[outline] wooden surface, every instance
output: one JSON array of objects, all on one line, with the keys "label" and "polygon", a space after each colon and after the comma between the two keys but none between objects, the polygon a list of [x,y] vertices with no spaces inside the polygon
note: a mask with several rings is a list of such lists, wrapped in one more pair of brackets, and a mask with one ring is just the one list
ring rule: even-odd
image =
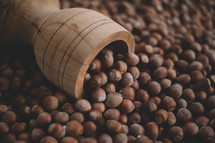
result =
[{"label": "wooden surface", "polygon": [[[57,2],[50,3],[51,0],[36,0],[30,4],[28,0],[11,0],[12,5],[7,5],[7,8],[1,7],[0,12],[0,32],[1,36],[7,34],[6,44],[10,41],[14,41],[19,44],[28,45],[33,46],[37,63],[41,70],[47,78],[50,81],[63,90],[71,96],[79,99],[83,94],[83,79],[90,64],[97,54],[107,45],[118,40],[125,44],[119,44],[119,48],[127,48],[129,52],[134,52],[134,40],[132,35],[124,28],[109,18],[95,11],[81,8],[77,8],[58,10],[59,6]],[[21,2],[18,7],[22,7],[21,13],[20,8],[16,8],[15,12],[15,16],[11,17],[9,16],[6,21],[1,19],[5,17],[5,12],[11,14],[9,7],[13,6],[17,2],[23,1]],[[11,34],[15,31],[18,36],[22,30],[24,31],[18,39],[18,41]],[[23,17],[25,11],[23,7],[28,7],[30,6],[31,11]],[[1,0],[0,5],[8,3],[8,0]],[[4,28],[9,28],[11,33],[6,33]],[[16,26],[10,25],[10,21],[15,21]],[[15,17],[18,17],[21,21],[17,22]],[[18,33],[16,28],[20,28]],[[1,40],[0,44],[5,44]],[[19,18],[22,14],[22,19]],[[8,25],[4,26],[6,22]]]}]

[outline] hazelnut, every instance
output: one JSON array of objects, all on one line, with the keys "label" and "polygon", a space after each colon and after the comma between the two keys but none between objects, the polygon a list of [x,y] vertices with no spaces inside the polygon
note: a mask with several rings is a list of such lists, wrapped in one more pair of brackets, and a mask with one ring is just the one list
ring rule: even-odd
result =
[{"label": "hazelnut", "polygon": [[213,109],[208,112],[208,116],[207,116],[210,120],[215,119],[215,109]]},{"label": "hazelnut", "polygon": [[105,85],[107,83],[108,79],[107,75],[105,75],[107,74],[103,72],[99,72],[98,74],[101,78],[101,85]]},{"label": "hazelnut", "polygon": [[122,130],[122,124],[119,122],[115,120],[108,120],[107,123],[107,128],[109,132],[115,134],[116,133],[120,133]]},{"label": "hazelnut", "polygon": [[134,100],[136,101],[133,101],[134,107],[134,111],[136,112],[140,112],[142,110],[142,106],[143,106],[142,102],[138,101]]},{"label": "hazelnut", "polygon": [[163,100],[162,101],[162,106],[168,111],[173,111],[175,109],[176,105],[176,104],[175,100],[171,97],[169,96],[165,96]]},{"label": "hazelnut", "polygon": [[177,113],[176,116],[177,120],[180,122],[185,122],[191,120],[192,116],[191,112],[187,109],[185,108],[180,108]]},{"label": "hazelnut", "polygon": [[49,125],[48,130],[49,134],[58,139],[59,139],[65,136],[65,129],[64,128],[61,124],[57,123],[53,123]]},{"label": "hazelnut", "polygon": [[138,124],[131,124],[129,127],[129,134],[133,135],[134,136],[143,135],[145,132],[144,128],[140,125]]},{"label": "hazelnut", "polygon": [[118,120],[119,122],[121,115],[121,114],[119,110],[117,109],[109,109],[105,111],[104,116],[107,120]]},{"label": "hazelnut", "polygon": [[155,121],[157,124],[161,124],[166,122],[168,118],[168,114],[166,110],[160,109],[156,111],[154,115]]},{"label": "hazelnut", "polygon": [[168,76],[168,79],[173,80],[176,78],[176,71],[173,69],[168,69],[167,73],[168,72],[167,78]]},{"label": "hazelnut", "polygon": [[182,94],[182,98],[184,98],[188,103],[192,103],[195,99],[195,95],[192,89],[188,88],[187,88],[183,90]]},{"label": "hazelnut", "polygon": [[199,127],[193,122],[188,122],[184,125],[183,130],[185,135],[188,136],[195,136],[199,131]]},{"label": "hazelnut", "polygon": [[45,131],[39,128],[34,128],[31,133],[31,137],[34,142],[36,142],[40,141],[41,138],[45,136],[46,132],[45,134]]},{"label": "hazelnut", "polygon": [[140,90],[137,90],[136,97],[137,100],[141,102],[145,102],[149,100],[149,95],[147,91],[142,89],[138,89]]},{"label": "hazelnut", "polygon": [[203,78],[204,78],[204,77],[201,71],[199,70],[193,70],[193,72],[192,70],[190,74],[191,78],[191,81],[194,83],[199,80]]},{"label": "hazelnut", "polygon": [[66,95],[60,92],[55,92],[54,95],[58,100],[59,103],[61,104],[65,103],[68,99]]},{"label": "hazelnut", "polygon": [[143,53],[139,53],[138,55],[140,62],[139,63],[144,66],[145,64],[146,66],[149,62],[149,59],[147,55]]},{"label": "hazelnut", "polygon": [[177,109],[184,108],[188,107],[187,106],[187,104],[186,100],[182,99],[184,98],[180,98],[176,101],[176,105]]},{"label": "hazelnut", "polygon": [[128,65],[133,66],[137,65],[139,62],[139,58],[136,54],[132,53],[127,53],[125,57],[125,60]]},{"label": "hazelnut", "polygon": [[78,140],[76,138],[67,136],[68,137],[63,137],[61,141],[61,143],[78,143]]},{"label": "hazelnut", "polygon": [[[205,100],[207,97],[207,93],[203,92],[205,91],[199,91],[201,92],[196,92],[195,95],[197,100],[201,102]],[[207,103],[208,106],[210,106],[210,103]]]},{"label": "hazelnut", "polygon": [[16,122],[17,118],[17,116],[15,112],[11,111],[9,111],[5,112],[2,116],[2,121],[8,124],[12,124],[12,123]]},{"label": "hazelnut", "polygon": [[127,65],[124,61],[120,60],[121,61],[117,61],[115,64],[115,68],[121,72],[121,73],[125,73],[127,70]]},{"label": "hazelnut", "polygon": [[198,81],[195,85],[194,88],[194,90],[198,91],[202,91],[201,90],[208,92],[206,91],[210,88],[211,84],[210,80],[207,78],[203,78],[199,80]]},{"label": "hazelnut", "polygon": [[120,107],[120,111],[124,113],[129,113],[133,111],[134,110],[134,106],[133,102],[127,99],[123,99],[121,104]]},{"label": "hazelnut", "polygon": [[141,121],[141,117],[139,113],[135,112],[132,113],[128,116],[128,120],[129,124],[134,124],[142,122]]},{"label": "hazelnut", "polygon": [[10,132],[9,131],[9,127],[6,123],[2,122],[0,122],[0,133],[3,134]]},{"label": "hazelnut", "polygon": [[133,80],[134,80],[132,75],[128,72],[124,73],[123,73],[121,81],[122,86],[125,87],[131,86],[133,84]]},{"label": "hazelnut", "polygon": [[69,120],[69,116],[68,113],[64,112],[58,112],[54,117],[54,121],[57,123],[64,124]]},{"label": "hazelnut", "polygon": [[204,106],[199,102],[193,102],[189,107],[189,109],[193,115],[200,115],[204,113],[205,111]]},{"label": "hazelnut", "polygon": [[162,79],[160,82],[160,85],[162,89],[163,90],[164,90],[168,89],[171,85],[172,81],[168,79],[164,79],[166,78]]},{"label": "hazelnut", "polygon": [[161,90],[161,87],[159,83],[155,81],[150,81],[147,87],[147,89],[148,93],[152,95],[153,96],[155,96],[159,94]]},{"label": "hazelnut", "polygon": [[157,67],[159,68],[155,69],[153,74],[155,79],[162,80],[160,79],[164,79],[167,75],[167,69],[164,67]]},{"label": "hazelnut", "polygon": [[107,95],[107,99],[106,99],[105,103],[107,107],[112,108],[116,107],[120,105],[123,99],[122,95],[119,93],[113,92],[115,93],[110,93]]},{"label": "hazelnut", "polygon": [[191,78],[189,74],[182,74],[177,77],[177,78],[180,84],[185,85],[187,85],[191,82]]},{"label": "hazelnut", "polygon": [[24,141],[30,140],[31,136],[30,138],[30,133],[28,132],[22,132],[24,133],[20,133],[17,137],[17,139],[22,140],[26,140]]},{"label": "hazelnut", "polygon": [[143,135],[138,135],[140,136],[137,136],[135,143],[152,143],[154,142],[150,140],[147,136]]},{"label": "hazelnut", "polygon": [[173,112],[168,112],[168,114],[167,123],[171,126],[175,124],[176,122],[176,118]]},{"label": "hazelnut", "polygon": [[160,67],[163,63],[164,60],[162,56],[158,54],[153,54],[149,59],[149,63],[150,67],[154,69]]},{"label": "hazelnut", "polygon": [[58,107],[58,99],[54,96],[46,96],[43,100],[43,107],[47,110],[56,110]]},{"label": "hazelnut", "polygon": [[122,133],[125,133],[127,135],[129,131],[128,126],[126,125],[122,125]]},{"label": "hazelnut", "polygon": [[210,110],[211,109],[215,108],[215,95],[213,95],[207,98],[207,106]]},{"label": "hazelnut", "polygon": [[171,139],[172,140],[175,142],[180,141],[183,139],[184,135],[184,133],[181,127],[177,126],[174,126],[170,128],[169,131],[169,136]]},{"label": "hazelnut", "polygon": [[[44,110],[40,105],[34,105],[31,110],[32,113],[34,113],[32,114],[36,116],[41,113],[45,111]],[[25,108],[25,110],[26,110],[26,109]],[[30,112],[30,109],[29,110]]]},{"label": "hazelnut", "polygon": [[146,72],[141,72],[139,77],[139,81],[141,85],[145,85],[149,83],[151,80],[151,76]]},{"label": "hazelnut", "polygon": [[127,115],[123,113],[121,116],[120,121],[122,124],[127,124],[128,120],[128,119]]},{"label": "hazelnut", "polygon": [[120,133],[116,134],[113,138],[113,142],[116,143],[127,143],[128,142],[128,138],[126,134],[124,133]]},{"label": "hazelnut", "polygon": [[146,134],[150,139],[155,140],[156,140],[159,134],[159,132],[158,125],[154,122],[148,122],[145,127]]},{"label": "hazelnut", "polygon": [[44,112],[40,113],[37,117],[37,119],[36,119],[38,124],[41,126],[45,126],[50,124],[52,120],[51,114],[46,112]]},{"label": "hazelnut", "polygon": [[66,127],[66,134],[70,136],[75,137],[80,136],[83,132],[84,129],[83,126],[80,124],[81,123],[75,120],[71,120],[73,121],[67,122]]},{"label": "hazelnut", "polygon": [[75,120],[81,123],[83,123],[85,119],[84,120],[84,115],[83,114],[79,112],[77,112],[73,113],[70,117],[70,120]]},{"label": "hazelnut", "polygon": [[102,89],[104,88],[98,88],[94,90],[93,90],[90,95],[91,99],[95,102],[102,102],[106,100],[106,94],[104,90]]},{"label": "hazelnut", "polygon": [[134,80],[138,79],[140,75],[140,73],[139,69],[135,66],[132,66],[128,68],[128,72],[132,75]]},{"label": "hazelnut", "polygon": [[101,69],[101,63],[99,59],[95,58],[92,62],[89,68],[89,71],[92,72],[99,72]]},{"label": "hazelnut", "polygon": [[106,93],[108,93],[115,92],[116,91],[116,87],[114,83],[107,83],[104,85],[104,89]]},{"label": "hazelnut", "polygon": [[179,98],[182,94],[182,91],[183,89],[181,85],[176,83],[177,84],[173,84],[173,85],[169,87],[168,91],[168,95],[174,98],[175,99]]},{"label": "hazelnut", "polygon": [[87,85],[87,87],[90,89],[94,89],[100,87],[102,84],[102,77],[99,75],[94,75],[88,80]]},{"label": "hazelnut", "polygon": [[195,119],[195,123],[200,127],[206,126],[209,125],[210,120],[205,116],[200,116]]},{"label": "hazelnut", "polygon": [[72,104],[68,103],[65,103],[62,107],[62,111],[67,112],[65,113],[71,114],[75,111]]},{"label": "hazelnut", "polygon": [[126,136],[128,137],[128,143],[132,143],[136,142],[136,137],[135,137],[131,135]]},{"label": "hazelnut", "polygon": [[134,100],[135,96],[135,90],[131,87],[126,87],[122,89],[121,92],[120,92],[124,99],[128,99],[132,101]]},{"label": "hazelnut", "polygon": [[87,112],[91,110],[91,105],[88,100],[84,99],[78,99],[75,104],[75,109],[76,107],[77,111],[84,112],[82,113]]},{"label": "hazelnut", "polygon": [[94,134],[96,132],[97,128],[96,124],[95,123],[91,121],[86,121],[88,122],[85,122],[83,126],[84,128],[84,133],[86,136],[90,136]]},{"label": "hazelnut", "polygon": [[5,105],[0,105],[0,115],[1,115],[6,112],[8,111],[8,107]]},{"label": "hazelnut", "polygon": [[84,138],[84,136],[81,140],[80,138],[80,143],[97,143],[97,141],[95,137],[90,137]]},{"label": "hazelnut", "polygon": [[140,88],[138,80],[135,80],[132,85],[131,87],[135,90],[138,90]]},{"label": "hazelnut", "polygon": [[24,123],[14,123],[11,127],[11,132],[15,134],[18,134],[22,132],[26,129],[26,124]]},{"label": "hazelnut", "polygon": [[3,136],[1,141],[3,142],[1,143],[14,143],[16,140],[16,136],[15,135],[11,133],[6,133],[8,134],[4,134],[4,136]]},{"label": "hazelnut", "polygon": [[89,118],[94,121],[97,121],[101,119],[102,117],[102,113],[100,111],[96,110],[93,110],[89,111]]},{"label": "hazelnut", "polygon": [[199,133],[200,137],[205,141],[209,141],[213,139],[214,137],[214,132],[212,128],[208,126],[204,126],[200,128]]},{"label": "hazelnut", "polygon": [[106,108],[104,103],[93,103],[92,105],[92,109],[97,110],[101,112],[104,112]]},{"label": "hazelnut", "polygon": [[101,134],[98,139],[98,142],[101,143],[113,143],[112,138],[111,136],[105,133],[103,134]]},{"label": "hazelnut", "polygon": [[113,82],[117,82],[121,80],[122,78],[121,72],[120,71],[115,69],[111,69],[109,72],[108,77],[109,80]]},{"label": "hazelnut", "polygon": [[40,142],[41,143],[58,143],[58,142],[54,137],[50,136],[45,136],[47,137],[43,137]]},{"label": "hazelnut", "polygon": [[104,68],[108,68],[112,67],[114,63],[114,59],[112,54],[108,53],[106,53],[102,55],[101,58],[101,64]]},{"label": "hazelnut", "polygon": [[163,66],[169,69],[173,69],[174,67],[174,62],[170,59],[165,59],[163,63]]}]

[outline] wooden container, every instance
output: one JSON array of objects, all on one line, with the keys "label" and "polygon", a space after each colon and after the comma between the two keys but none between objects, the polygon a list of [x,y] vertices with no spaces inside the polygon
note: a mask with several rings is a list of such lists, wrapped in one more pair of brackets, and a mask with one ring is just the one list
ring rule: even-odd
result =
[{"label": "wooden container", "polygon": [[87,9],[79,8],[66,9],[60,10],[59,1],[57,0],[0,0],[0,45],[13,46],[29,46],[33,47],[37,63],[41,70],[48,80],[63,90],[71,96],[79,99],[83,94],[83,87],[84,77],[89,66],[98,53],[107,45],[113,42],[119,43],[119,48],[125,49],[129,52],[134,52],[135,45],[133,35],[124,28],[109,18],[95,11]]}]

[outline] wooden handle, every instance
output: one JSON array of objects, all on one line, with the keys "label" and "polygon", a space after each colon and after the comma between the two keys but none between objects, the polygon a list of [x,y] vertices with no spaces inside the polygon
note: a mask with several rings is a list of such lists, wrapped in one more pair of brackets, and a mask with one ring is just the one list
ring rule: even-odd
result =
[{"label": "wooden handle", "polygon": [[[83,87],[84,77],[91,62],[104,47],[113,42],[119,44],[119,48],[125,49],[129,52],[134,52],[134,45],[135,47],[134,39],[130,32],[129,32],[121,26],[109,18],[93,10],[78,8],[59,10],[59,5],[56,3],[50,3],[54,0],[34,0],[34,2],[29,2],[29,0],[11,0],[8,4],[8,0],[1,0],[4,2],[0,2],[0,5],[7,4],[6,8],[0,9],[0,15],[1,21],[0,30],[0,34],[7,35],[8,41],[13,42],[12,40],[16,41],[17,39],[13,39],[11,34],[6,32],[4,28],[6,27],[11,29],[11,33],[19,31],[19,33],[22,28],[24,32],[16,34],[16,36],[22,35],[18,39],[18,43],[33,46],[37,63],[43,73],[47,78],[50,81],[62,89],[74,98],[81,98],[83,91]],[[19,3],[19,7],[23,9],[17,8],[12,12],[18,17],[25,13],[23,8],[31,4],[31,9],[28,13],[28,17],[24,17],[23,22],[15,22],[21,24],[26,22],[27,26],[17,25],[13,28],[11,28],[10,20],[16,21],[14,17],[10,17],[6,20],[9,25],[5,26],[5,22],[2,18],[5,12],[10,13],[11,2],[13,7],[15,3]],[[21,28],[18,31],[17,28]]]}]

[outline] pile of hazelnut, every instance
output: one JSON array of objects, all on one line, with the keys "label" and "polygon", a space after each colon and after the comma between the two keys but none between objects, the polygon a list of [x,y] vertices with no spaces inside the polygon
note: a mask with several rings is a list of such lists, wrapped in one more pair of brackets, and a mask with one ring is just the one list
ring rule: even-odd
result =
[{"label": "pile of hazelnut", "polygon": [[127,53],[118,42],[113,43],[104,48],[97,56],[90,65],[85,77],[84,86],[85,93],[83,99],[72,99],[54,86],[45,79],[36,65],[33,53],[29,48],[24,48],[20,47],[9,49],[0,46],[0,143],[7,143],[119,143],[172,143],[176,142],[183,143],[215,143],[215,35],[215,30],[214,26],[215,22],[214,0],[171,0],[131,0],[124,0],[120,1],[108,0],[62,0],[62,7],[81,7],[93,9],[99,11],[108,16],[109,16],[129,30],[134,36],[136,43],[136,48],[135,53]]}]

